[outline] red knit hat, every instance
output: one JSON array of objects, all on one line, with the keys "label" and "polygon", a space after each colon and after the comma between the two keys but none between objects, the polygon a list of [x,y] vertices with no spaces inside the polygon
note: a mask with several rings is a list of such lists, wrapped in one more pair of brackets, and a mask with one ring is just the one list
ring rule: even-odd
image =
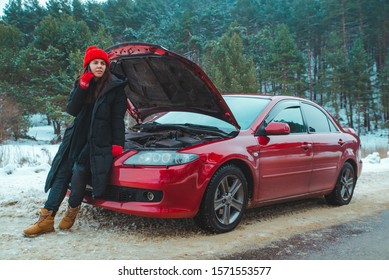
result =
[{"label": "red knit hat", "polygon": [[84,69],[92,60],[97,59],[101,59],[105,61],[107,65],[108,69],[110,65],[110,59],[109,61],[108,55],[105,51],[95,46],[89,46],[86,50],[83,63]]}]

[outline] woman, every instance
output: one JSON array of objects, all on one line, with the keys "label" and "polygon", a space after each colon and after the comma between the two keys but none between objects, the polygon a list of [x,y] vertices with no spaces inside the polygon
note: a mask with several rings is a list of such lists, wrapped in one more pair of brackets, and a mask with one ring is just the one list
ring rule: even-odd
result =
[{"label": "woman", "polygon": [[93,197],[97,198],[103,195],[108,181],[113,157],[120,155],[123,151],[125,130],[124,123],[124,116],[126,109],[126,97],[124,91],[125,82],[110,73],[109,68],[110,62],[106,52],[94,46],[89,46],[86,51],[83,64],[84,72],[76,82],[74,88],[70,94],[67,106],[67,112],[76,118],[66,130],[62,142],[56,155],[53,160],[52,166],[47,178],[45,186],[45,192],[50,190],[47,201],[41,210],[38,221],[30,227],[24,230],[24,234],[29,237],[54,231],[54,217],[64,199],[70,183],[70,192],[67,211],[59,224],[59,229],[70,229],[74,223],[82,202],[87,183],[91,182],[93,189]]}]

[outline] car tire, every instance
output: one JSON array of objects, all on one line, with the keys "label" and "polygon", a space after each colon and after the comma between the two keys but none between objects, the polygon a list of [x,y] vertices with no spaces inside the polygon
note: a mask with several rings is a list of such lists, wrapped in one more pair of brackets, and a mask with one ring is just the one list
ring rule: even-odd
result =
[{"label": "car tire", "polygon": [[204,230],[215,233],[223,233],[231,231],[239,224],[246,209],[248,198],[247,181],[242,171],[234,165],[229,164],[222,167],[214,174],[205,192],[198,212],[194,219],[198,226]]},{"label": "car tire", "polygon": [[327,203],[334,205],[345,205],[349,204],[352,198],[354,191],[356,183],[355,171],[353,167],[350,163],[346,162],[343,166],[338,177],[334,190],[330,194],[325,196]]}]

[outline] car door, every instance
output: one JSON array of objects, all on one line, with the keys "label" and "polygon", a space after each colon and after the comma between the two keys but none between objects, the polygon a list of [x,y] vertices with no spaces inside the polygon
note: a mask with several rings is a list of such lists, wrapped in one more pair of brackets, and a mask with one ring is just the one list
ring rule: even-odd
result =
[{"label": "car door", "polygon": [[345,145],[345,139],[343,139],[343,135],[328,116],[318,107],[312,104],[302,102],[302,109],[308,129],[308,132],[312,138],[312,149],[313,153],[312,170],[312,176],[310,186],[310,192],[318,192],[325,190],[332,189],[334,186],[338,175],[340,159],[342,155]]},{"label": "car door", "polygon": [[260,126],[266,127],[270,122],[278,122],[287,123],[290,128],[290,134],[286,135],[267,135],[258,137],[259,147],[259,171],[260,189],[255,198],[260,201],[297,196],[308,192],[312,166],[312,158],[313,158],[311,137],[307,132],[306,126],[303,120],[299,101],[280,101],[273,109],[266,118],[264,123]]}]

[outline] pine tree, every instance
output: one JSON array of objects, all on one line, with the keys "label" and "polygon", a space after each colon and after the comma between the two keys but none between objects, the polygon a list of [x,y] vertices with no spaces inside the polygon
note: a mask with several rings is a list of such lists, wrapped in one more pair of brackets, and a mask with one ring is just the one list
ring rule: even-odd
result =
[{"label": "pine tree", "polygon": [[70,0],[48,0],[46,4],[48,14],[56,18],[60,17],[60,16],[65,14],[70,15],[72,14],[72,10]]},{"label": "pine tree", "polygon": [[307,88],[309,99],[317,101],[319,98],[316,93],[314,86],[318,78],[317,73],[320,61],[319,55],[320,53],[320,47],[319,43],[325,29],[323,27],[323,18],[322,5],[320,0],[294,0],[292,3],[291,15],[288,19],[288,25],[293,32],[295,32],[298,39],[297,42],[299,49],[303,52],[306,63],[306,68],[308,88]]},{"label": "pine tree", "polygon": [[51,46],[53,46],[63,52],[63,58],[66,59],[71,52],[77,49],[83,49],[92,41],[92,35],[86,23],[82,21],[76,22],[73,17],[65,14],[56,19],[50,15],[44,18],[34,31],[34,39],[33,43],[36,48],[46,50]]},{"label": "pine tree", "polygon": [[23,9],[22,0],[10,0],[8,4],[5,5],[3,20],[8,24],[16,26],[17,28],[23,32],[25,26],[23,18],[24,18],[24,13]]},{"label": "pine tree", "polygon": [[223,35],[219,42],[214,45],[211,53],[211,57],[208,65],[210,65],[210,75],[216,86],[220,91],[225,93],[229,92],[240,93],[256,93],[258,90],[258,85],[256,79],[256,74],[254,62],[252,57],[245,57],[243,54],[243,43],[240,35],[232,27],[229,32]]},{"label": "pine tree", "polygon": [[369,79],[370,75],[369,70],[369,64],[366,51],[365,51],[362,40],[358,38],[355,42],[353,47],[350,52],[349,75],[350,90],[349,92],[348,99],[349,107],[349,111],[352,112],[354,107],[356,109],[357,117],[357,122],[358,134],[360,134],[362,128],[361,123],[361,115],[364,114],[365,119],[369,117],[369,105],[372,101],[372,94],[369,90]]},{"label": "pine tree", "polygon": [[[386,58],[385,64],[383,65],[382,70],[379,74],[379,86],[381,95],[381,99],[383,110],[383,116],[384,126],[389,129],[389,55],[387,55]],[[388,145],[389,143],[389,138],[388,140]]]},{"label": "pine tree", "polygon": [[[24,0],[24,20],[26,25],[24,29],[23,28],[24,33],[31,34],[40,22],[47,14],[46,10],[41,6],[38,0]],[[28,41],[31,42],[32,40],[32,36],[28,36],[30,37]]]},{"label": "pine tree", "polygon": [[72,0],[72,14],[73,16],[76,21],[84,21],[85,15],[86,12],[84,7],[80,0]]},{"label": "pine tree", "polygon": [[339,120],[340,116],[340,110],[342,106],[342,92],[344,85],[343,81],[344,79],[344,74],[346,67],[343,57],[342,44],[341,36],[339,34],[332,32],[328,37],[325,48],[323,48],[323,53],[322,55],[323,59],[322,63],[323,67],[319,73],[319,79],[316,85],[316,90],[320,93],[325,95],[329,97],[325,101],[329,100],[331,104],[335,111],[334,117]]},{"label": "pine tree", "polygon": [[[53,63],[64,71],[69,77],[74,75],[69,59],[90,44],[96,44],[103,48],[125,41],[147,41],[160,44],[193,60],[203,67],[224,91],[260,92],[265,93],[297,95],[307,97],[334,110],[338,119],[340,109],[346,109],[348,125],[355,125],[359,120],[360,125],[370,130],[370,121],[376,124],[383,114],[387,120],[387,110],[378,106],[376,100],[385,100],[386,90],[382,81],[374,88],[377,77],[386,73],[386,62],[389,45],[389,1],[385,0],[183,0],[166,1],[162,0],[139,1],[117,0],[94,1],[70,0],[48,0],[44,7],[39,0],[7,0],[1,21],[0,33],[6,30],[19,30],[20,34],[14,37],[22,44],[1,49],[0,58],[1,90],[18,94],[35,86],[21,76],[14,79],[21,53],[34,47],[45,54],[51,46],[62,54]],[[365,52],[362,59],[356,59],[363,50],[356,48],[360,39]],[[231,25],[233,21],[239,23],[233,27],[240,38],[232,37]],[[255,76],[259,77],[254,86],[248,89],[243,87],[255,80]],[[367,74],[359,63],[367,59]],[[369,76],[369,82],[363,82],[356,77]],[[242,59],[238,61],[232,53],[239,53]],[[356,106],[358,102],[361,114],[355,114]],[[24,72],[24,77],[30,77],[31,72]],[[228,43],[234,41],[234,46]]]},{"label": "pine tree", "polygon": [[304,84],[304,81],[302,76],[303,68],[303,63],[302,56],[296,45],[294,36],[290,32],[288,28],[285,24],[277,25],[273,40],[268,40],[269,48],[265,56],[265,68],[268,69],[265,75],[267,80],[272,84],[272,93],[277,94],[294,95],[303,96],[302,88]]},{"label": "pine tree", "polygon": [[185,10],[181,17],[177,20],[177,31],[174,35],[176,43],[176,48],[175,46],[176,51],[188,57],[188,53],[189,55],[191,51],[189,44],[190,40],[194,35],[193,27],[192,22],[192,17],[193,17],[190,10]]},{"label": "pine tree", "polygon": [[[100,29],[99,28],[103,27],[110,33],[112,37],[116,37],[116,26],[112,28],[112,23],[106,19],[109,15],[105,12],[103,8],[104,8],[103,4],[100,4],[96,2],[88,1],[83,5],[85,12],[83,15],[82,20],[86,22],[89,28],[92,32],[96,32]],[[119,29],[118,29],[119,35],[122,31],[123,30]],[[112,13],[114,11],[108,10]]]},{"label": "pine tree", "polygon": [[232,10],[232,14],[234,18],[240,25],[244,27],[245,31],[245,35],[248,36],[257,32],[258,32],[258,21],[260,9],[261,7],[257,0],[236,0],[236,6]]},{"label": "pine tree", "polygon": [[[1,81],[5,83],[14,79],[14,75],[16,68],[15,64],[15,60],[9,58],[13,58],[17,57],[18,53],[23,49],[24,45],[24,35],[16,26],[10,25],[6,25],[0,22],[0,73]],[[1,90],[1,84],[0,87]]]},{"label": "pine tree", "polygon": [[[134,18],[135,12],[135,5],[133,1],[121,0],[108,0],[103,7],[103,11],[105,15],[107,24],[107,28],[110,33],[113,34],[114,41],[122,41],[126,38],[122,35],[125,34],[127,29],[138,31],[138,27],[136,27],[136,19]],[[87,9],[91,15],[96,12],[94,10],[94,5],[89,6]],[[98,18],[95,19],[99,22]]]}]

